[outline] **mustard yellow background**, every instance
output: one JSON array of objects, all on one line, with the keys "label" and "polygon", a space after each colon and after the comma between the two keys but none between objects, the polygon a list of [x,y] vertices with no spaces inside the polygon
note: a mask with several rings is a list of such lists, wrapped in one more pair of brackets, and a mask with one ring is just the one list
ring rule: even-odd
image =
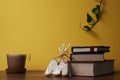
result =
[{"label": "mustard yellow background", "polygon": [[83,46],[88,45],[106,45],[111,46],[110,51],[111,49],[111,52],[105,54],[105,58],[108,59],[115,59],[115,70],[120,70],[120,17],[120,11],[119,6],[120,0],[103,0],[102,9],[102,15],[100,20],[94,27],[92,32],[87,32],[83,30],[80,28],[80,24],[82,26],[86,24],[86,13],[91,11],[90,10],[98,3],[94,0],[0,0],[0,70],[5,70],[7,67],[6,58],[6,54],[9,53],[16,53],[31,54],[32,56],[31,62],[27,60],[27,62],[26,66],[28,70],[44,70],[47,66],[50,60],[55,57],[59,55],[57,48],[60,44],[64,42],[69,43],[73,46],[79,45]]}]

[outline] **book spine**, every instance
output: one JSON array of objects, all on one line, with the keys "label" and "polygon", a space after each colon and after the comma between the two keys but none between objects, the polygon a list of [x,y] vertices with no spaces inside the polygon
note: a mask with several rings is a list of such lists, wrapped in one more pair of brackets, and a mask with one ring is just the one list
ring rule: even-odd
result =
[{"label": "book spine", "polygon": [[106,52],[73,52],[70,54],[104,54]]},{"label": "book spine", "polygon": [[69,63],[97,63],[106,62],[110,62],[108,61],[114,62],[116,60],[112,59],[106,59],[108,60],[100,61],[69,61]]},{"label": "book spine", "polygon": [[104,59],[104,54],[70,54],[70,61],[103,61]]},{"label": "book spine", "polygon": [[97,76],[102,75],[109,74],[114,72],[114,60],[107,60],[103,61],[70,61],[69,64],[71,68],[70,71],[71,69],[71,76]]},{"label": "book spine", "polygon": [[109,47],[72,47],[71,50],[73,53],[82,52],[110,52]]}]

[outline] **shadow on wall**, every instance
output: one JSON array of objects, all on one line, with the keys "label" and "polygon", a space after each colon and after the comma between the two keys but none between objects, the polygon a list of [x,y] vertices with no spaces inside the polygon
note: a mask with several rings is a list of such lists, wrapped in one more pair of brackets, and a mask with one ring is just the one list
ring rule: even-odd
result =
[{"label": "shadow on wall", "polygon": [[86,33],[91,36],[99,40],[100,40],[100,36],[97,34],[98,33],[92,30],[88,32],[86,32]]}]

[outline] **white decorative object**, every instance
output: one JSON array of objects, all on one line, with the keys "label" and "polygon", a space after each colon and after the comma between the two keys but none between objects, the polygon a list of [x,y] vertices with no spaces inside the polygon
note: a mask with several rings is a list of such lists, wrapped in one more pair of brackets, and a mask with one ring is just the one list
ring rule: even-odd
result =
[{"label": "white decorative object", "polygon": [[[70,47],[70,44],[66,44],[66,43],[61,44],[60,46],[58,46],[58,50],[60,54],[60,56],[56,57],[55,59],[53,59],[50,62],[46,70],[45,73],[46,76],[48,76],[52,74],[52,75],[55,75],[56,76],[56,75],[62,75],[62,76],[65,76],[68,75],[68,59],[66,57],[69,57],[67,55],[68,54],[68,48]],[[66,57],[65,56],[66,56]]]},{"label": "white decorative object", "polygon": [[51,74],[58,75],[60,74],[59,66],[58,65],[56,61],[57,60],[52,59],[54,60],[51,60],[45,72],[45,73],[47,76]]}]

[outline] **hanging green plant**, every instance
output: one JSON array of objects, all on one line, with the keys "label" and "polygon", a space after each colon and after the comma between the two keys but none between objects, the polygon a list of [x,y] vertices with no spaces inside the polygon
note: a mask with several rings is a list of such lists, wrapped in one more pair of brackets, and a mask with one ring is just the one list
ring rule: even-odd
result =
[{"label": "hanging green plant", "polygon": [[92,20],[92,18],[88,12],[87,14],[87,21],[89,24]]},{"label": "hanging green plant", "polygon": [[82,29],[84,29],[86,31],[91,31],[92,29],[99,20],[100,14],[100,9],[102,1],[103,0],[95,0],[100,3],[98,4],[100,5],[96,5],[92,10],[92,13],[95,15],[96,19],[95,21],[94,19],[88,12],[87,15],[87,21],[88,25],[83,26]]}]

